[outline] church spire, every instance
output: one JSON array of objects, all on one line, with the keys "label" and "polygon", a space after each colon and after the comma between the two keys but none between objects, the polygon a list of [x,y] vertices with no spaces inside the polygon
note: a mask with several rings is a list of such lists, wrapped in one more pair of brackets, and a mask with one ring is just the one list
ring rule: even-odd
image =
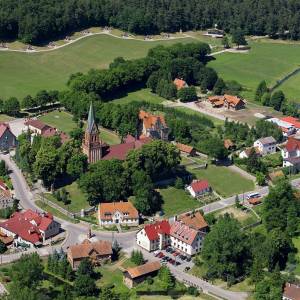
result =
[{"label": "church spire", "polygon": [[93,107],[93,103],[91,102],[89,110],[88,119],[87,126],[87,130],[90,134],[92,132],[94,125],[98,126],[95,123],[94,111]]}]

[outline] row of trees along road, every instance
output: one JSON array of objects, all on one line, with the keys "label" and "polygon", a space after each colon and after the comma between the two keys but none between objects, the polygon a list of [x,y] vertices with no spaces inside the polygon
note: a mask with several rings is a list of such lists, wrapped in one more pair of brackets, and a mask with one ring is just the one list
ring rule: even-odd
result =
[{"label": "row of trees along road", "polygon": [[238,221],[231,216],[227,214],[219,218],[216,224],[212,226],[211,230],[205,238],[202,253],[196,260],[196,264],[201,265],[207,268],[206,277],[209,279],[220,278],[227,282],[229,286],[248,277],[255,286],[255,300],[265,299],[280,300],[282,293],[282,285],[285,280],[295,280],[295,278],[286,278],[278,272],[292,265],[294,269],[298,263],[295,255],[297,251],[293,245],[292,238],[297,236],[300,212],[300,203],[298,197],[287,180],[279,180],[274,187],[270,187],[270,193],[265,198],[263,202],[262,225],[266,232],[253,230],[241,230],[241,226]]},{"label": "row of trees along road", "polygon": [[18,38],[24,42],[38,44],[63,36],[71,32],[94,26],[113,26],[131,32],[139,34],[153,34],[163,32],[174,32],[182,30],[202,30],[217,25],[228,32],[241,29],[247,34],[256,35],[264,35],[268,34],[272,37],[281,36],[293,39],[299,39],[300,33],[298,29],[300,21],[298,4],[293,1],[269,0],[260,0],[258,4],[250,0],[226,0],[222,1],[214,0],[209,1],[203,0],[187,0],[183,1],[175,0],[160,1],[132,0],[115,1],[107,0],[67,0],[63,1],[55,0],[31,0],[20,2],[16,0],[7,1],[1,0],[0,5],[1,14],[0,19],[0,36],[2,40]]}]

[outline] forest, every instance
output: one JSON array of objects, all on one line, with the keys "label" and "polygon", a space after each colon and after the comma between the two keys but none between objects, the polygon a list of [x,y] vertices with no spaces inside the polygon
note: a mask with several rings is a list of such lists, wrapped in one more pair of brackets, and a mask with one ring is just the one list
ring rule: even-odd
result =
[{"label": "forest", "polygon": [[219,28],[229,32],[238,28],[242,29],[245,34],[258,35],[268,34],[272,37],[283,37],[291,39],[300,39],[300,2],[293,0],[209,0],[154,0],[150,1],[144,0],[67,0],[63,1],[55,0],[0,0],[0,39],[4,40],[11,39],[19,39],[26,43],[38,44],[64,36],[69,33],[93,26],[112,26],[130,32],[138,34],[154,34],[162,32],[175,32],[181,30],[200,30],[215,26],[216,23]]}]

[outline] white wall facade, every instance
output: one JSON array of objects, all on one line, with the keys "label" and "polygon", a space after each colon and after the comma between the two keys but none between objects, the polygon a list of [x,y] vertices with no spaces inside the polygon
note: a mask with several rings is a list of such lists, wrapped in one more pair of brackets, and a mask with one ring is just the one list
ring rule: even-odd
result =
[{"label": "white wall facade", "polygon": [[271,154],[276,152],[276,145],[275,143],[269,144],[262,144],[260,140],[258,140],[254,142],[254,147],[257,147],[260,153],[263,155]]}]

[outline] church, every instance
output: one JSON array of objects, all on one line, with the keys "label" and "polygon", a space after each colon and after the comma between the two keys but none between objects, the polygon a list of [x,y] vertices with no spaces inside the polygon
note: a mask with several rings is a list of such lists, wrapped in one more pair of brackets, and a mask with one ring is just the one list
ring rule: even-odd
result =
[{"label": "church", "polygon": [[125,138],[123,143],[116,145],[109,145],[102,141],[99,136],[100,132],[95,120],[93,105],[91,103],[89,110],[87,125],[84,136],[82,144],[82,149],[83,153],[87,155],[88,159],[88,163],[94,163],[100,160],[105,160],[114,159],[125,160],[127,155],[130,150],[137,149],[141,148],[143,145],[151,142],[153,138],[147,137],[141,137],[137,139],[130,135]]}]

